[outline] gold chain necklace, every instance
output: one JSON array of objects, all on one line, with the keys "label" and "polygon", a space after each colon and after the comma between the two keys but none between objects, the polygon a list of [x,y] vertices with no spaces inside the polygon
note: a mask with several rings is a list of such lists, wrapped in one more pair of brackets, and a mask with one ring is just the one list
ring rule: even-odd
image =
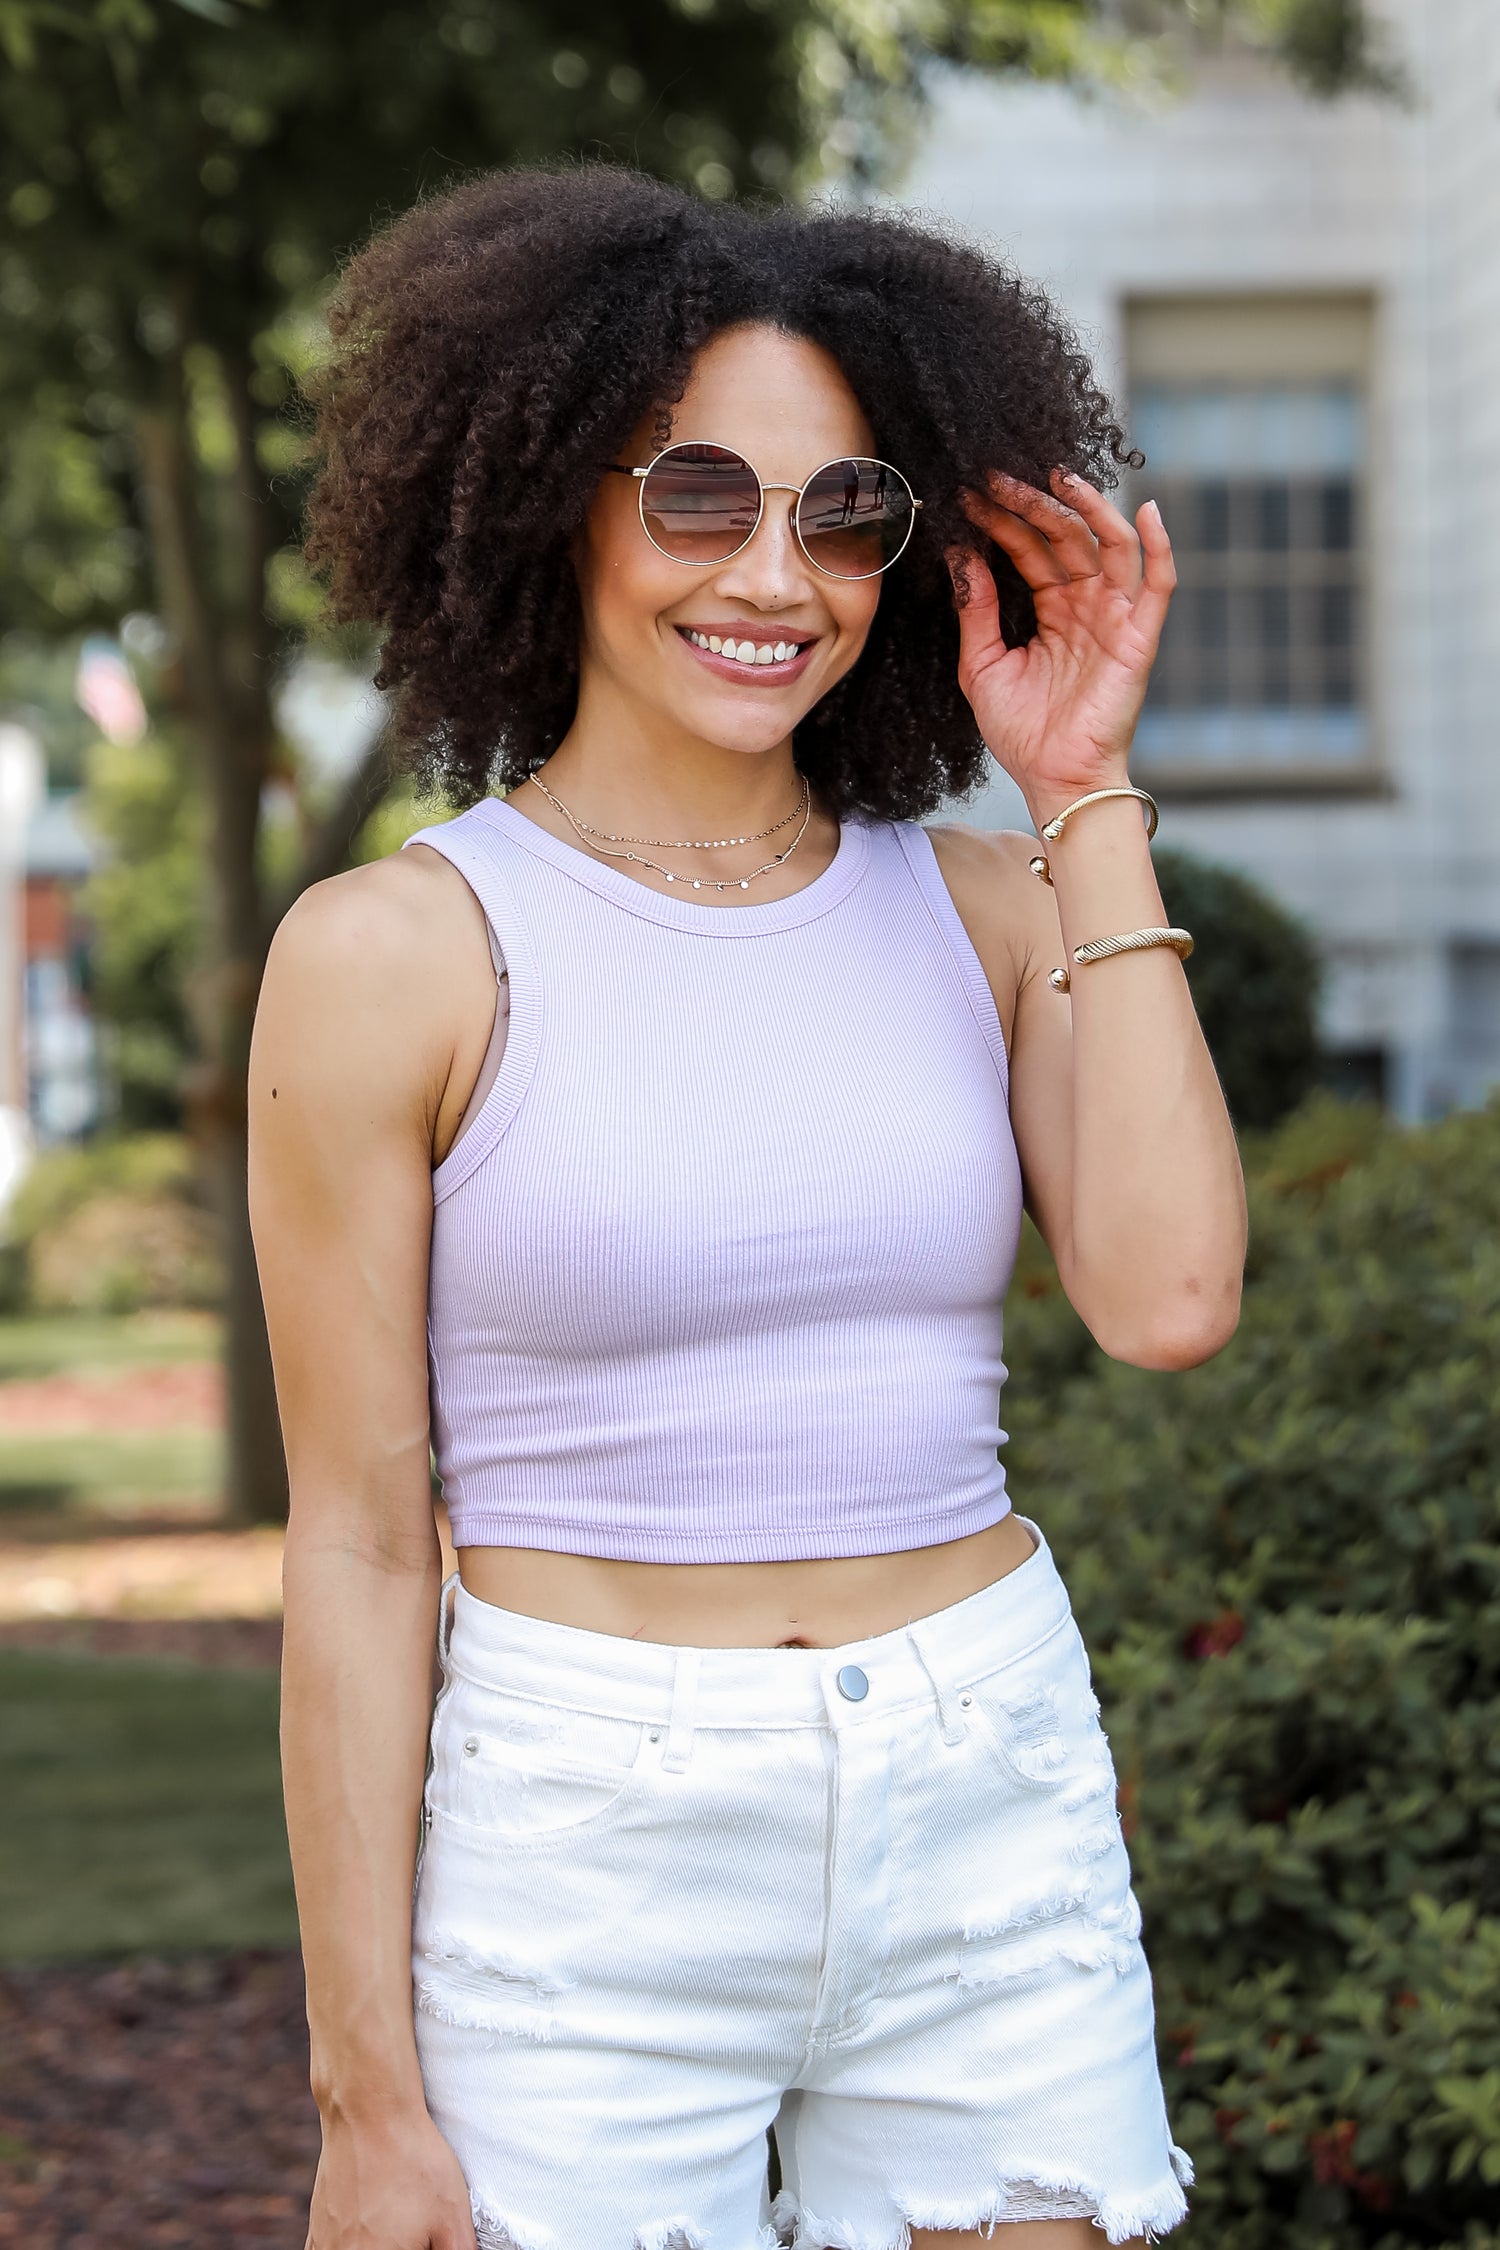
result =
[{"label": "gold chain necklace", "polygon": [[[571,814],[567,815],[580,833],[609,843],[640,844],[652,849],[664,848],[694,850],[729,848],[759,841],[789,825],[804,808],[801,795],[792,809],[775,824],[749,835],[705,840],[654,839],[599,830]],[[537,773],[528,776],[560,810],[565,810]]]},{"label": "gold chain necklace", "polygon": [[[792,855],[805,834],[811,815],[810,788],[805,776],[802,781],[801,797],[790,818],[801,812],[801,824],[788,846],[744,878],[691,878],[674,872],[632,850],[608,850],[604,844],[589,840],[605,833],[588,829],[535,773],[528,777],[589,846],[602,855],[644,866],[661,875],[668,884],[681,884],[696,890],[709,888],[721,893],[732,888],[746,889],[758,877],[784,864]],[[714,848],[684,845],[678,848]]]}]

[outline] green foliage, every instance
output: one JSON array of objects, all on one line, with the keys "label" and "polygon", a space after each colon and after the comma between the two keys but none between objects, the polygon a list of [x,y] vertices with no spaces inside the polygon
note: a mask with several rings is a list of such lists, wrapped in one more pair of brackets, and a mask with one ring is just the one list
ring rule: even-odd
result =
[{"label": "green foliage", "polygon": [[1276,53],[1294,79],[1322,99],[1353,89],[1400,97],[1407,92],[1407,76],[1390,55],[1386,27],[1374,19],[1362,0],[1252,0],[1241,9],[1224,8],[1224,13],[1235,14]]},{"label": "green foliage", "polygon": [[1057,1311],[1045,1294],[1014,1299],[1008,1337],[1011,1488],[1056,1546],[1087,1639],[1113,1740],[1152,1960],[1173,2125],[1198,2165],[1194,2229],[1219,2250],[1417,2250],[1417,2245],[1491,2246],[1500,2150],[1500,1388],[1500,1105],[1414,1133],[1324,1098],[1252,1147],[1253,1257],[1240,1335],[1215,1361],[1186,1375],[1145,1374],[1080,1347],[1081,1372],[1033,1386],[1030,1333],[1039,1313],[1042,1366],[1057,1369]]},{"label": "green foliage", "polygon": [[155,734],[134,745],[97,743],[86,765],[86,817],[110,853],[88,885],[86,903],[96,926],[91,955],[96,1013],[108,1032],[108,1062],[121,1122],[129,1129],[171,1128],[181,1123],[183,1083],[196,1049],[188,1005],[189,980],[203,948],[205,825],[202,793],[185,757],[171,740]]},{"label": "green foliage", "polygon": [[102,1193],[151,1198],[189,1193],[192,1179],[192,1157],[185,1142],[171,1134],[102,1139],[72,1147],[61,1147],[38,1156],[21,1183],[7,1213],[7,1233],[23,1245],[62,1223]]},{"label": "green foliage", "polygon": [[1269,1127],[1297,1107],[1316,1081],[1319,1059],[1315,1008],[1322,973],[1311,937],[1287,911],[1245,876],[1178,850],[1162,849],[1155,854],[1157,877],[1171,921],[1192,931],[1196,945],[1186,969],[1198,1014],[1235,1122],[1242,1130]]},{"label": "green foliage", "polygon": [[213,1306],[222,1292],[222,1276],[212,1223],[201,1203],[191,1151],[181,1137],[165,1133],[102,1138],[92,1143],[43,1153],[25,1176],[7,1215],[8,1309],[31,1305],[40,1310],[109,1313],[129,1312],[144,1306]]}]

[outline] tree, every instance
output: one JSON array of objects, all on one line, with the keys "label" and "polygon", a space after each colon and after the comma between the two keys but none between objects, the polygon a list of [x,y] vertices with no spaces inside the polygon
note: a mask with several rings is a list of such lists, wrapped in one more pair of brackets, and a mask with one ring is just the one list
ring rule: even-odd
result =
[{"label": "tree", "polygon": [[[303,438],[286,413],[313,342],[318,293],[339,256],[430,186],[468,169],[567,152],[610,153],[716,195],[786,189],[828,168],[874,177],[920,93],[927,57],[1068,76],[1105,67],[1120,41],[1106,0],[640,0],[627,14],[599,0],[189,0],[0,0],[0,398],[35,531],[0,556],[0,626],[56,603],[71,624],[132,604],[155,607],[175,646],[176,725],[192,749],[208,803],[214,958],[194,1122],[218,1181],[226,1250],[232,1509],[270,1519],[285,1507],[284,1471],[243,1191],[246,1057],[262,962],[277,916],[298,886],[337,869],[384,783],[378,748],[326,809],[290,884],[268,876],[261,812],[267,782],[286,769],[271,704],[277,666],[314,611],[294,550]],[[1226,12],[1297,63],[1297,40],[1331,0],[1225,0]],[[1317,71],[1358,81],[1367,52],[1350,32],[1335,71],[1324,39]],[[1202,13],[1181,0],[1165,16]]]}]

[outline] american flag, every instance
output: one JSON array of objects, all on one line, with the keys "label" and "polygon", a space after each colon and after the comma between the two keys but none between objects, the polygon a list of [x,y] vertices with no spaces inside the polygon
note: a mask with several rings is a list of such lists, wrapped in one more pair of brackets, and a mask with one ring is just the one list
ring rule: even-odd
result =
[{"label": "american flag", "polygon": [[119,645],[105,636],[89,636],[82,645],[75,680],[75,701],[108,741],[126,746],[140,741],[147,728],[147,714],[140,694]]}]

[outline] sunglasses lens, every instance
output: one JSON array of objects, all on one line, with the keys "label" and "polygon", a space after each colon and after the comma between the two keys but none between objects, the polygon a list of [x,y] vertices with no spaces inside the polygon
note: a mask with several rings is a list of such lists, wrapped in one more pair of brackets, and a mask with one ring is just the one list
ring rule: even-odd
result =
[{"label": "sunglasses lens", "polygon": [[798,529],[807,554],[818,567],[837,577],[855,578],[874,575],[896,560],[907,542],[913,521],[913,495],[901,472],[872,459],[851,458],[825,464],[810,481],[798,506]]},{"label": "sunglasses lens", "polygon": [[700,566],[728,559],[752,536],[759,520],[761,497],[757,476],[740,455],[711,443],[677,445],[658,458],[642,483],[641,507],[648,534],[659,548],[674,559]]}]

